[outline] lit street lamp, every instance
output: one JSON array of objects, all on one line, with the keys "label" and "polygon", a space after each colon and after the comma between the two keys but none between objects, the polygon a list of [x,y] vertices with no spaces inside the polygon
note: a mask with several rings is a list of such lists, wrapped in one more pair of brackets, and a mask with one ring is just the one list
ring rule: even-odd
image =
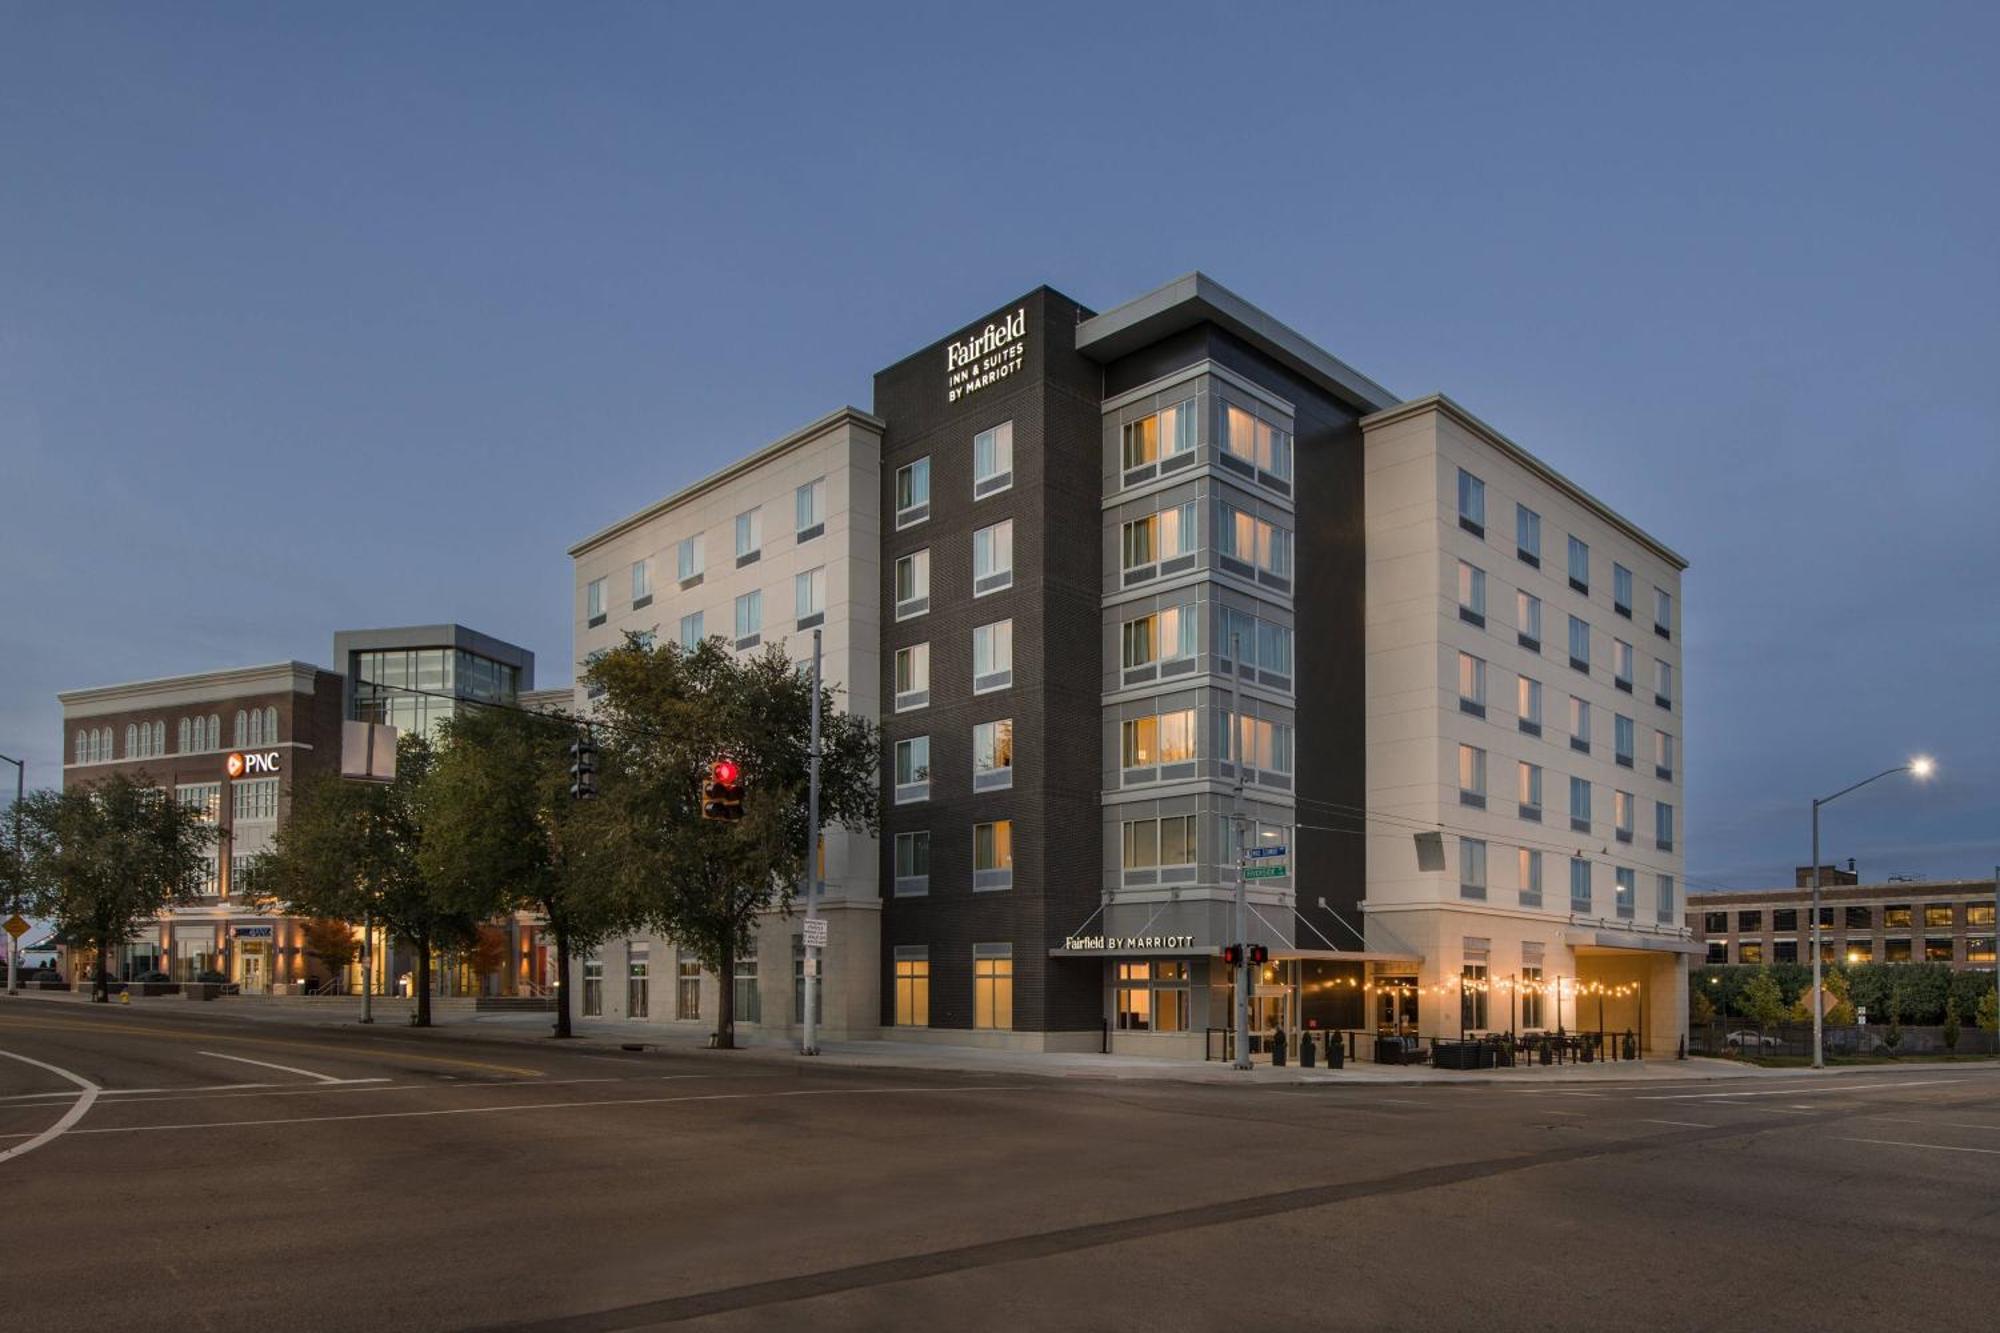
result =
[{"label": "lit street lamp", "polygon": [[1812,853],[1811,872],[1813,1031],[1812,1068],[1824,1068],[1823,1036],[1824,1000],[1822,985],[1822,925],[1820,903],[1820,865],[1819,818],[1820,808],[1845,795],[1887,776],[1907,772],[1920,779],[1928,778],[1934,772],[1934,763],[1929,757],[1918,757],[1905,764],[1885,770],[1823,798],[1815,798],[1812,803]]}]

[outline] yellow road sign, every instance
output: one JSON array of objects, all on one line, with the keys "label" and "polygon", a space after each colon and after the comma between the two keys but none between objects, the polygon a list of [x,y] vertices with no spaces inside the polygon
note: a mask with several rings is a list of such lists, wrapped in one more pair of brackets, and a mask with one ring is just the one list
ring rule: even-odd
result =
[{"label": "yellow road sign", "polygon": [[17,914],[9,917],[4,923],[4,928],[8,935],[17,940],[31,929],[30,923]]}]

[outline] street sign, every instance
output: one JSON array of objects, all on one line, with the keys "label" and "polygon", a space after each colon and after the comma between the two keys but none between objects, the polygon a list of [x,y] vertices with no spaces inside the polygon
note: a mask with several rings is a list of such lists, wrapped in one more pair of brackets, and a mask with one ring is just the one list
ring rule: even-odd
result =
[{"label": "street sign", "polygon": [[1289,848],[1285,845],[1271,845],[1249,848],[1246,854],[1249,858],[1257,859],[1282,857],[1287,855]]},{"label": "street sign", "polygon": [[1288,867],[1284,865],[1261,865],[1245,869],[1243,873],[1245,879],[1254,879],[1278,877],[1288,874]]},{"label": "street sign", "polygon": [[9,917],[4,924],[4,929],[10,937],[17,940],[31,929],[30,923],[17,914]]},{"label": "street sign", "polygon": [[805,946],[811,948],[826,948],[828,939],[828,923],[824,917],[807,917],[802,920],[802,941]]}]

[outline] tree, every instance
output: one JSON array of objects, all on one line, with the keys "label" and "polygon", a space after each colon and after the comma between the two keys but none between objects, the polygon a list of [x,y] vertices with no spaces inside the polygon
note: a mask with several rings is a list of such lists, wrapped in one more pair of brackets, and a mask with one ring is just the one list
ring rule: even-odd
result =
[{"label": "tree", "polygon": [[1785,1018],[1786,1006],[1777,981],[1768,971],[1760,970],[1744,987],[1738,1000],[1741,1012],[1758,1023],[1760,1028],[1775,1025]]},{"label": "tree", "polygon": [[339,979],[359,951],[353,923],[329,917],[315,917],[302,922],[301,931],[306,952],[320,959],[334,978]]},{"label": "tree", "polygon": [[1691,986],[1689,992],[1690,1025],[1697,1027],[1705,1027],[1713,1022],[1715,1015],[1715,1006],[1701,986]]},{"label": "tree", "polygon": [[[672,643],[654,648],[632,637],[600,658],[585,672],[588,683],[601,687],[607,766],[604,863],[641,919],[692,951],[720,980],[716,1045],[733,1047],[735,960],[751,946],[755,923],[766,911],[789,911],[808,845],[807,776],[812,693],[810,675],[775,644],[758,656],[740,660],[712,639],[691,650]],[[820,807],[823,822],[873,833],[878,821],[878,731],[865,717],[834,710],[832,690],[822,688]],[[701,788],[711,762],[726,754],[739,764],[745,791],[744,818],[727,822],[701,819]]]},{"label": "tree", "polygon": [[1976,1023],[1980,1029],[1989,1032],[2000,1032],[2000,994],[1991,985],[1983,990],[1976,1012]]},{"label": "tree", "polygon": [[255,871],[259,892],[282,904],[287,913],[355,921],[370,918],[413,947],[416,957],[414,1026],[429,1026],[431,961],[434,951],[471,942],[479,917],[427,879],[419,859],[424,827],[424,791],[435,753],[422,735],[405,734],[399,743],[396,781],[387,784],[352,782],[331,774],[312,775],[296,787],[290,820],[279,830],[272,849],[258,858]]},{"label": "tree", "polygon": [[1961,1025],[1960,1016],[1955,996],[1947,996],[1942,1035],[1942,1039],[1948,1053],[1955,1053],[1961,1033]]},{"label": "tree", "polygon": [[24,798],[20,814],[23,882],[31,911],[54,919],[59,938],[92,948],[96,955],[95,1002],[109,1000],[109,961],[115,948],[130,938],[134,929],[172,907],[197,901],[217,833],[200,810],[184,805],[140,775],[114,774],[88,786],[35,792]]},{"label": "tree", "polygon": [[494,913],[526,910],[540,913],[555,941],[557,957],[557,1038],[571,1037],[571,960],[629,925],[633,916],[606,865],[603,802],[574,800],[570,792],[570,746],[579,733],[575,719],[493,709],[471,709],[446,722],[440,754],[428,788],[423,859],[427,875],[469,909]]}]

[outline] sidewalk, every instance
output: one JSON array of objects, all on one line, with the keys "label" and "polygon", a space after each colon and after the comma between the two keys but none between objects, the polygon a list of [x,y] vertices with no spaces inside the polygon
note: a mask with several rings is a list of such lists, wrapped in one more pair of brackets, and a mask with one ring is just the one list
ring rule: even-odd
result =
[{"label": "sidewalk", "polygon": [[[1421,1086],[1503,1085],[1520,1088],[1644,1082],[1779,1079],[1815,1072],[1809,1069],[1768,1069],[1703,1057],[1506,1068],[1465,1072],[1354,1061],[1337,1070],[1261,1064],[1246,1073],[1217,1062],[1186,1062],[1094,1053],[1020,1052],[887,1040],[825,1041],[817,1058],[800,1056],[794,1035],[739,1027],[735,1052],[709,1051],[703,1036],[643,1023],[583,1019],[574,1021],[575,1040],[564,1044],[566,1050],[653,1051],[721,1060],[813,1064],[817,1067],[895,1069],[1079,1079],[1163,1081],[1216,1085]],[[352,1028],[360,1017],[360,998],[230,997],[204,1003],[164,995],[110,1006],[159,1018],[183,1015],[257,1023]],[[373,1007],[378,1030],[422,1040],[468,1040],[547,1046],[553,1017],[546,1013],[475,1013],[470,1000],[433,1001],[433,1028],[425,1030],[407,1028],[410,1000],[377,998]],[[22,999],[88,1005],[87,994],[26,991]]]}]

